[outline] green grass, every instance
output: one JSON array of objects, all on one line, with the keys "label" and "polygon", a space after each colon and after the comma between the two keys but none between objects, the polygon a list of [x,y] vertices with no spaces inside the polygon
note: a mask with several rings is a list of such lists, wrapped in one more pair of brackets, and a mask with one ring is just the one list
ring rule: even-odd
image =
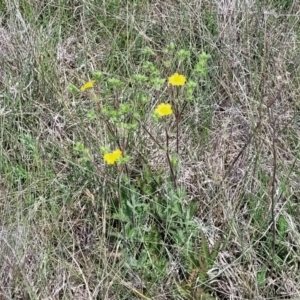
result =
[{"label": "green grass", "polygon": [[[261,1],[225,1],[152,1],[52,1],[0,1],[0,213],[0,299],[288,299],[300,297],[299,276],[299,125],[297,114],[299,110],[299,3],[293,0]],[[152,114],[159,103],[172,104],[173,115],[160,118]],[[112,166],[105,163],[103,155],[119,148],[123,151],[122,159]],[[187,83],[181,87],[173,87],[166,82],[175,71],[187,77]],[[79,87],[90,80],[97,80],[92,88],[82,92]]]}]

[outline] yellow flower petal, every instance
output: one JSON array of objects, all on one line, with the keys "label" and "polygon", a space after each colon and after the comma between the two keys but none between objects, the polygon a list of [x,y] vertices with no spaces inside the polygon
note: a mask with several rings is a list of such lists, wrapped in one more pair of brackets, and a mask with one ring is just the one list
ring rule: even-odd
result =
[{"label": "yellow flower petal", "polygon": [[160,104],[156,107],[156,108],[154,112],[158,115],[160,116],[164,116],[171,115],[173,113],[172,108],[172,106],[170,104],[162,103]]},{"label": "yellow flower petal", "polygon": [[168,78],[169,85],[170,84],[174,86],[183,86],[186,82],[186,77],[183,75],[176,73],[174,74]]},{"label": "yellow flower petal", "polygon": [[119,149],[116,149],[113,153],[114,156],[117,161],[121,156],[122,154],[122,151]]},{"label": "yellow flower petal", "polygon": [[106,153],[108,154],[104,154],[103,158],[106,163],[110,165],[114,164],[115,162],[115,161],[114,157],[112,153]]},{"label": "yellow flower petal", "polygon": [[117,149],[113,152],[104,154],[103,158],[106,163],[110,165],[112,165],[121,157],[122,153],[123,152],[119,149]]},{"label": "yellow flower petal", "polygon": [[96,82],[96,80],[91,80],[93,81],[86,82],[80,89],[82,92],[87,90],[88,89],[93,87]]}]

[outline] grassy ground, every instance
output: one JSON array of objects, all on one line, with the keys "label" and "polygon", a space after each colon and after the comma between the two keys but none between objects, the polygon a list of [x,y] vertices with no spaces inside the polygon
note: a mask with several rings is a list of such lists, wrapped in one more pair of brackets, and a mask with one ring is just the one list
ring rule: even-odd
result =
[{"label": "grassy ground", "polygon": [[[180,0],[85,1],[55,0],[0,0],[0,7],[0,233],[0,299],[289,299],[300,296],[299,250],[300,238],[300,172],[299,123],[300,89],[299,70],[300,6],[297,0],[244,0],[240,1]],[[153,112],[159,103],[172,104],[173,114],[159,118]],[[102,157],[120,148],[123,154],[116,164],[108,165]],[[184,86],[172,86],[167,79],[176,72],[183,74],[187,80]],[[81,92],[80,87],[95,79],[93,88]]]}]

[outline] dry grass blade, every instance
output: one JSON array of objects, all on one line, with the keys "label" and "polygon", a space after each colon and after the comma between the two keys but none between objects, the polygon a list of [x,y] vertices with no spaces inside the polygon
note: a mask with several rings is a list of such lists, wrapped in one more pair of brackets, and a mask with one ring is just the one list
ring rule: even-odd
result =
[{"label": "dry grass blade", "polygon": [[[158,299],[296,299],[300,296],[299,253],[300,121],[299,117],[300,77],[300,6],[297,0],[233,0],[123,1],[13,0],[0,3],[0,299]],[[183,81],[178,85],[168,81],[176,72]],[[162,104],[169,109],[159,117],[154,111]],[[107,164],[103,156],[116,151],[118,155]]]}]

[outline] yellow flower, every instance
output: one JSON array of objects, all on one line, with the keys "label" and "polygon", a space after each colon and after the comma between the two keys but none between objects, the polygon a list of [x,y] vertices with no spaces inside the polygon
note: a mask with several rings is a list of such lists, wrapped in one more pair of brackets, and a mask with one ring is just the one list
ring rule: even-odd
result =
[{"label": "yellow flower", "polygon": [[162,103],[160,104],[156,107],[156,108],[154,112],[158,115],[161,116],[171,115],[173,113],[172,108],[170,104]]},{"label": "yellow flower", "polygon": [[106,163],[110,165],[112,165],[121,157],[122,153],[123,152],[119,149],[117,149],[113,152],[104,154],[103,158]]},{"label": "yellow flower", "polygon": [[97,80],[93,80],[88,82],[87,82],[79,89],[83,92],[86,91],[88,89],[93,87],[96,81]]},{"label": "yellow flower", "polygon": [[174,74],[168,78],[168,83],[174,86],[182,86],[184,85],[186,81],[186,77],[183,75],[181,75],[177,73]]}]

